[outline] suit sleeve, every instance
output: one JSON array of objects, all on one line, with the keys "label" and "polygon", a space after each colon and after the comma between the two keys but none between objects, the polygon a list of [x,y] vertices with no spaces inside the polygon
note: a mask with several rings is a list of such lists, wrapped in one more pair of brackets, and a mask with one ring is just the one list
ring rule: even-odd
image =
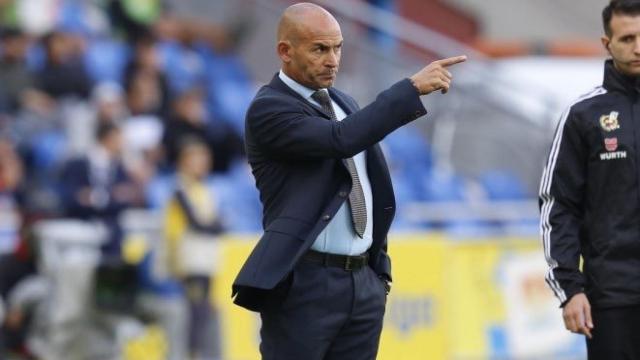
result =
[{"label": "suit sleeve", "polygon": [[559,123],[541,181],[539,199],[541,215],[541,235],[547,263],[549,267],[545,280],[563,306],[575,294],[583,291],[584,279],[579,267],[580,255],[580,230],[583,218],[583,199],[585,188],[587,156],[587,147],[578,128],[577,116],[569,109]]},{"label": "suit sleeve", "polygon": [[395,129],[426,114],[418,93],[409,80],[405,79],[379,94],[375,101],[357,112],[351,114],[338,123],[318,116],[311,116],[289,99],[281,96],[268,96],[258,97],[252,104],[247,114],[247,131],[258,145],[268,153],[281,157],[290,158],[322,157],[339,158],[351,157],[378,142]]}]

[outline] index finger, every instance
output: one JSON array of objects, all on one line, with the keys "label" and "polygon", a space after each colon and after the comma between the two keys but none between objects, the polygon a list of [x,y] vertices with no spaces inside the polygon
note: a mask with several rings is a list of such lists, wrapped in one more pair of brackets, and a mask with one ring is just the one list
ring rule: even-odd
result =
[{"label": "index finger", "polygon": [[466,55],[460,55],[462,56],[457,56],[443,59],[435,61],[434,63],[438,64],[445,67],[451,66],[462,62],[466,61],[467,59]]},{"label": "index finger", "polygon": [[586,322],[584,311],[585,310],[583,307],[582,312],[578,313],[575,319],[574,320],[576,323],[578,327],[578,332],[579,332],[585,335],[591,340],[592,336],[589,328]]}]

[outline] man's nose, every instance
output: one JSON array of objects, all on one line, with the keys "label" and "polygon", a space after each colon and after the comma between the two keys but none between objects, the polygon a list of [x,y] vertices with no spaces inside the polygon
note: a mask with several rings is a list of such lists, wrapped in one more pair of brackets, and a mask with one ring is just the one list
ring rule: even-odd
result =
[{"label": "man's nose", "polygon": [[634,48],[633,50],[635,55],[640,55],[640,37],[636,37],[634,44]]},{"label": "man's nose", "polygon": [[329,51],[325,60],[325,66],[333,68],[338,66],[339,60],[339,55],[334,51]]}]

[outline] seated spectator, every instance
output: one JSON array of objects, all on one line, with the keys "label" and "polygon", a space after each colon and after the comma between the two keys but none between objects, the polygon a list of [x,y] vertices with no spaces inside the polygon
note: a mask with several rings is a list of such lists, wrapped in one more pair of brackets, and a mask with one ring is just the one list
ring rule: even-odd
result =
[{"label": "seated spectator", "polygon": [[112,27],[124,33],[129,41],[135,41],[137,38],[145,33],[148,27],[158,20],[163,10],[163,0],[149,0],[142,2],[138,0],[108,0],[107,10],[112,23]]},{"label": "seated spectator", "polygon": [[11,143],[4,139],[0,141],[0,215],[3,219],[0,226],[0,303],[4,298],[6,315],[4,320],[0,319],[0,359],[8,358],[6,351],[23,353],[24,344],[27,334],[30,314],[29,309],[14,306],[12,293],[18,284],[23,280],[36,272],[36,262],[27,240],[21,237],[21,232],[23,213],[19,200],[20,185],[23,180],[23,165]]},{"label": "seated spectator", "polygon": [[20,105],[21,99],[26,90],[30,89],[34,84],[34,78],[27,68],[26,59],[26,51],[28,44],[28,39],[20,30],[13,28],[7,28],[0,31],[0,44],[1,48],[0,63],[0,83],[3,84],[0,90],[0,111],[4,113],[13,113],[17,111]]},{"label": "seated spectator", "polygon": [[92,87],[92,82],[81,57],[82,49],[81,42],[69,34],[63,32],[55,31],[44,36],[43,43],[46,54],[46,58],[44,66],[38,74],[39,83],[38,88],[55,99],[67,97],[77,97],[85,100],[89,97]]},{"label": "seated spectator", "polygon": [[164,133],[163,142],[168,162],[172,165],[176,163],[180,144],[185,137],[193,137],[208,145],[210,151],[217,155],[212,167],[213,171],[224,172],[228,170],[233,159],[243,154],[243,144],[242,140],[227,123],[220,121],[209,121],[203,98],[202,92],[198,89],[191,89],[178,96],[174,103],[173,116],[168,123]]},{"label": "seated spectator", "polygon": [[16,353],[25,356],[30,355],[26,347],[26,342],[29,334],[31,322],[33,315],[33,307],[39,296],[35,294],[31,296],[21,289],[25,283],[37,273],[35,258],[32,253],[20,252],[0,255],[0,302],[4,298],[5,315],[4,319],[0,321],[0,358],[4,359],[9,358],[9,353]]},{"label": "seated spectator", "polygon": [[161,120],[162,110],[162,95],[161,84],[155,74],[147,70],[140,70],[129,74],[130,78],[127,82],[126,90],[127,104],[132,116],[153,116]]},{"label": "seated spectator", "polygon": [[121,130],[116,124],[107,123],[98,125],[96,138],[98,143],[86,156],[72,160],[66,165],[62,173],[63,203],[66,215],[70,217],[82,219],[94,219],[104,222],[110,230],[110,239],[103,249],[107,256],[120,256],[121,231],[118,221],[118,215],[127,208],[144,205],[139,183],[134,182],[129,172],[125,167],[121,156],[123,147]]},{"label": "seated spectator", "polygon": [[169,88],[166,76],[162,67],[161,61],[156,42],[153,35],[149,34],[144,36],[140,36],[135,42],[133,55],[124,72],[124,87],[130,90],[132,81],[136,78],[135,75],[143,72],[156,78],[155,81],[157,82],[160,93],[160,105],[159,114],[163,117],[167,114],[169,103]]},{"label": "seated spectator", "polygon": [[24,171],[23,164],[12,143],[5,139],[0,139],[0,216],[3,220],[0,223],[0,254],[9,252],[13,252],[18,244],[19,236],[19,230],[21,219],[21,201],[22,185],[24,177]]},{"label": "seated spectator", "polygon": [[17,28],[8,27],[0,30],[0,84],[3,84],[0,90],[0,113],[7,115],[13,118],[20,110],[25,109],[44,116],[50,112],[54,105],[52,100],[45,94],[35,89],[36,83],[36,78],[28,67],[27,60],[27,50],[30,44],[30,41],[26,34]]},{"label": "seated spectator", "polygon": [[108,82],[101,83],[95,87],[92,93],[92,105],[95,110],[95,128],[99,124],[115,123],[116,124],[122,123],[128,115],[128,110],[125,101],[125,95],[123,90],[119,84]]},{"label": "seated spectator", "polygon": [[217,315],[209,297],[212,279],[210,275],[216,271],[217,241],[216,236],[223,232],[224,228],[218,212],[215,194],[205,183],[212,157],[206,144],[192,138],[184,138],[181,143],[178,157],[178,182],[176,191],[165,212],[165,230],[170,266],[176,276],[182,281],[190,308],[189,348],[194,359],[211,359],[220,357],[219,333]]},{"label": "seated spectator", "polygon": [[125,143],[125,159],[129,168],[140,182],[145,182],[153,176],[162,157],[161,150],[161,142],[164,130],[164,122],[162,116],[162,99],[161,88],[158,77],[150,71],[140,70],[132,75],[127,89],[126,100],[130,115],[123,123],[122,127]]}]

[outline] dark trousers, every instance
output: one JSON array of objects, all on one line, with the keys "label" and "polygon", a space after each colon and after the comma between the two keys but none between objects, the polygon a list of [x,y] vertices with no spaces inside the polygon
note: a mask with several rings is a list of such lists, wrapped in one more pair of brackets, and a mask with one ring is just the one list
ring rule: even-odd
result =
[{"label": "dark trousers", "polygon": [[592,331],[593,339],[591,340],[587,339],[587,348],[589,360],[623,360],[640,359],[640,306],[624,307],[605,309],[592,309],[592,316],[594,327]]},{"label": "dark trousers", "polygon": [[213,307],[209,297],[211,282],[211,278],[204,276],[187,276],[183,281],[189,306],[189,326],[188,347],[190,352],[194,358],[203,359],[217,359],[221,358],[221,347],[219,323],[219,319],[217,309]]},{"label": "dark trousers", "polygon": [[287,280],[276,288],[261,315],[262,321],[260,350],[263,360],[372,360],[376,358],[386,302],[384,285],[371,268],[365,267],[355,271],[346,271],[342,269],[308,262],[303,260],[295,268]]}]

